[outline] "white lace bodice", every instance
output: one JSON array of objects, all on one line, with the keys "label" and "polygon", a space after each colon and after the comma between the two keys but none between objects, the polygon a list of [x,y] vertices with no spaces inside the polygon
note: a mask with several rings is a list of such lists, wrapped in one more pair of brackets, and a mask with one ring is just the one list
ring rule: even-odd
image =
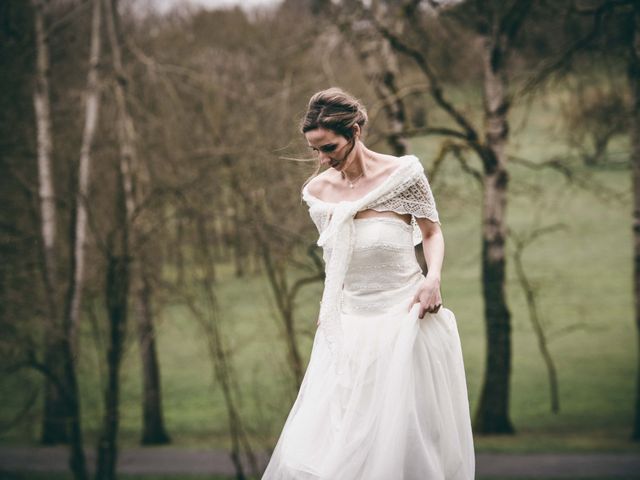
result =
[{"label": "white lace bodice", "polygon": [[[322,247],[326,274],[319,319],[339,370],[342,333],[340,322],[343,299],[349,297],[349,283],[356,286],[354,291],[364,291],[357,283],[353,284],[353,274],[351,279],[346,278],[347,272],[351,266],[363,265],[370,269],[379,264],[385,249],[383,243],[375,242],[370,245],[373,254],[362,260],[361,244],[368,241],[366,234],[356,235],[356,222],[366,219],[353,219],[357,212],[370,209],[378,211],[391,211],[401,214],[412,214],[411,225],[404,224],[404,238],[401,250],[394,253],[390,251],[385,262],[390,265],[399,262],[413,272],[417,266],[413,246],[422,242],[422,233],[415,218],[427,218],[433,222],[440,223],[435,201],[422,165],[417,157],[409,155],[400,158],[401,164],[382,183],[359,199],[334,203],[322,201],[309,193],[307,186],[303,188],[302,194],[309,207],[309,213],[320,234],[317,244]],[[379,231],[392,232],[398,230],[398,221],[405,223],[400,219],[387,218],[395,222],[395,230],[386,228]],[[379,218],[375,218],[375,225],[391,225]],[[393,269],[385,271],[390,276]],[[400,254],[409,256],[400,259]]]}]

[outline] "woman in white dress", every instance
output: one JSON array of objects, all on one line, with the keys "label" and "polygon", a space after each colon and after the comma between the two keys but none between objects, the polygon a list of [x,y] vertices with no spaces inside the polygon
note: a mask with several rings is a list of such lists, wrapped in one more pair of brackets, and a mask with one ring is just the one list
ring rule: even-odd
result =
[{"label": "woman in white dress", "polygon": [[[377,153],[367,148],[360,138],[367,121],[366,109],[353,97],[337,87],[316,93],[311,99],[300,129],[317,156],[320,165],[329,167],[304,185],[302,195],[320,235],[317,244],[323,248],[326,276],[314,342],[303,381],[262,479],[267,480],[467,480],[474,479],[475,461],[465,374],[455,315],[441,304],[440,277],[444,253],[444,242],[435,202],[421,162],[413,155],[398,157]],[[429,273],[424,276],[416,259],[414,246],[422,242]]]}]

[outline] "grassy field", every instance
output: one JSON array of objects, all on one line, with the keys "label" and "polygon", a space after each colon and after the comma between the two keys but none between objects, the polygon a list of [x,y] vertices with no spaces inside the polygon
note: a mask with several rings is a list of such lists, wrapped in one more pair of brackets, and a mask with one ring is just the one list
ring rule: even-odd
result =
[{"label": "grassy field", "polygon": [[[558,414],[551,413],[546,372],[529,319],[524,297],[519,287],[510,260],[507,289],[513,324],[513,361],[511,401],[511,417],[518,432],[515,437],[475,437],[478,451],[541,451],[640,450],[629,442],[637,349],[631,290],[632,263],[630,173],[626,168],[602,168],[589,171],[575,162],[578,175],[590,174],[594,184],[588,190],[567,182],[559,173],[548,170],[531,170],[515,164],[511,170],[508,227],[519,233],[533,226],[564,225],[564,229],[538,239],[524,254],[527,273],[537,287],[540,314],[549,335],[549,348],[558,369],[561,409]],[[219,296],[224,316],[224,332],[232,348],[238,389],[242,394],[241,409],[258,445],[266,447],[276,439],[296,393],[286,366],[284,349],[268,286],[259,273],[240,279],[233,278],[231,265],[219,265],[220,280]],[[446,253],[442,281],[444,305],[455,313],[463,344],[471,407],[475,411],[483,374],[485,345],[482,298],[480,292],[480,188],[451,161],[445,164],[432,183],[446,238]],[[184,307],[176,305],[162,309],[157,328],[167,428],[177,447],[223,447],[228,444],[226,416],[220,389],[216,387],[203,333]],[[535,105],[529,117],[518,111],[514,114],[510,152],[538,162],[565,152],[551,98]],[[88,442],[94,442],[101,418],[104,367],[89,322],[85,323],[80,366],[83,421]],[[121,422],[121,445],[136,445],[140,436],[141,416],[140,365],[133,320],[122,375]],[[40,380],[36,374],[1,379],[0,421],[9,419]],[[308,359],[322,285],[309,286],[298,299],[297,318],[304,358]],[[0,441],[5,444],[31,444],[38,439],[39,413],[38,408],[17,428],[4,432]],[[416,139],[412,149],[429,169],[437,146],[435,140]],[[611,150],[624,151],[626,144],[620,141]],[[618,201],[608,190],[622,194]],[[292,279],[303,273],[291,270]]]}]

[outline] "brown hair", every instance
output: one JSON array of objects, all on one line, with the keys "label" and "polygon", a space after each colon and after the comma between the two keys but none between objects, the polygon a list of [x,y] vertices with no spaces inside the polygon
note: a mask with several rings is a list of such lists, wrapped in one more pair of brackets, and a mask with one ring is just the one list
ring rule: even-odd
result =
[{"label": "brown hair", "polygon": [[[306,112],[300,123],[300,132],[303,134],[309,131],[319,128],[330,130],[339,135],[343,136],[350,141],[354,138],[354,127],[357,123],[363,132],[368,121],[367,110],[356,97],[337,87],[332,87],[328,89],[319,91],[310,98]],[[321,165],[318,163],[316,170],[304,183],[302,188],[312,180],[318,173]]]},{"label": "brown hair", "polygon": [[348,93],[337,87],[333,87],[328,89],[317,92],[311,98],[308,105],[307,111],[302,120],[300,126],[301,134],[317,128],[322,128],[330,130],[345,137],[349,141],[353,136],[353,127],[357,124],[363,129],[368,120],[366,109],[355,97]]}]

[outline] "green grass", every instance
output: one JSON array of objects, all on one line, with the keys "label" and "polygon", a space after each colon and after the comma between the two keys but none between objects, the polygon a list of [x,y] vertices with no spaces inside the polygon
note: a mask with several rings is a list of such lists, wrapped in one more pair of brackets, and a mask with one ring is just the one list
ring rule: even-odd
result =
[{"label": "green grass", "polygon": [[[623,201],[615,202],[568,183],[557,173],[549,170],[534,171],[514,165],[511,169],[508,226],[518,232],[538,222],[539,227],[561,222],[567,229],[539,238],[526,252],[524,259],[528,275],[538,288],[538,308],[550,336],[549,346],[558,370],[561,407],[559,414],[551,414],[546,373],[529,320],[525,302],[509,260],[507,290],[513,324],[513,362],[510,404],[511,418],[519,434],[514,437],[476,437],[477,451],[640,451],[629,440],[635,384],[637,336],[633,322],[630,175],[628,169],[593,170],[593,180],[624,195]],[[241,411],[260,447],[275,442],[296,393],[286,365],[286,355],[269,289],[261,273],[250,271],[246,278],[235,279],[231,264],[220,264],[220,297],[225,335],[234,353],[233,362],[238,388],[242,393]],[[442,287],[444,304],[456,314],[464,352],[471,407],[475,411],[483,375],[485,348],[483,306],[480,289],[480,193],[478,185],[450,160],[432,182],[447,244]],[[186,309],[175,304],[162,310],[156,325],[163,384],[163,403],[167,428],[177,447],[224,447],[228,445],[226,414],[220,389],[216,384],[202,331]],[[565,151],[551,97],[535,106],[524,124],[524,112],[516,111],[512,118],[512,141],[508,151],[539,162]],[[93,343],[88,321],[83,332],[80,371],[83,423],[88,444],[94,444],[101,419],[104,352]],[[122,374],[120,441],[123,447],[137,445],[141,423],[141,399],[140,364],[133,319]],[[5,422],[16,412],[30,390],[39,387],[41,379],[32,373],[1,379],[0,421]],[[304,360],[308,359],[322,285],[306,287],[299,299],[296,313]],[[4,444],[29,444],[37,441],[40,411],[37,407],[18,428],[5,432],[0,440]],[[438,146],[435,139],[417,139],[412,149],[429,169]],[[611,147],[618,152],[628,147],[620,141]],[[315,241],[315,230],[309,221],[309,241]],[[590,173],[578,165],[578,173]],[[301,274],[291,270],[291,278]],[[576,327],[563,335],[562,330]]]}]

